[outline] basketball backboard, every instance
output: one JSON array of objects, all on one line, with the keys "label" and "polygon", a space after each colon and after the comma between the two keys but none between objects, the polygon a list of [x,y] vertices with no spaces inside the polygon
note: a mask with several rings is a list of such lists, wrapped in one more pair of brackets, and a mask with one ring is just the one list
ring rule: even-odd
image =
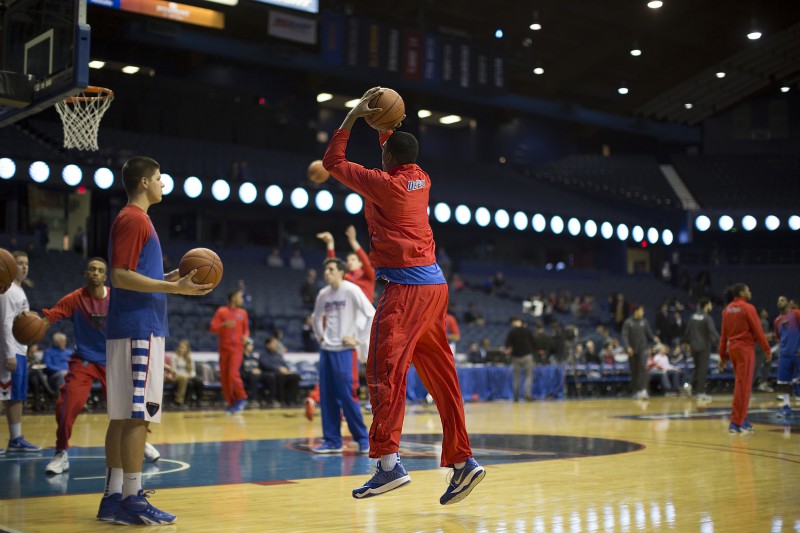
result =
[{"label": "basketball backboard", "polygon": [[0,0],[0,127],[4,126],[52,106],[55,102],[76,94],[88,85],[89,71],[90,29],[86,22],[86,0]]}]

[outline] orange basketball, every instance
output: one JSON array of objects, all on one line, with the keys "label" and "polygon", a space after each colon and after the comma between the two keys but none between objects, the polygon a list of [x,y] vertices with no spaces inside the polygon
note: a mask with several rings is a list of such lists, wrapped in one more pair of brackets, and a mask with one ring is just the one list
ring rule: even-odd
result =
[{"label": "orange basketball", "polygon": [[204,248],[195,248],[185,253],[182,258],[179,265],[179,273],[181,277],[185,276],[195,269],[198,269],[192,280],[194,283],[202,285],[211,283],[215,289],[222,280],[223,274],[223,266],[219,257],[214,251]]},{"label": "orange basketball", "polygon": [[330,175],[324,167],[321,160],[316,160],[311,162],[308,168],[307,172],[309,180],[315,183],[319,184],[323,183],[328,179]]},{"label": "orange basketball", "polygon": [[20,313],[14,320],[12,327],[12,332],[17,341],[24,345],[32,345],[37,343],[43,339],[47,330],[45,321],[36,313],[32,311]]},{"label": "orange basketball", "polygon": [[383,93],[372,99],[369,103],[370,108],[381,108],[381,111],[365,117],[366,122],[373,128],[380,131],[392,129],[396,125],[403,120],[405,112],[405,106],[402,98],[395,90],[384,88]]},{"label": "orange basketball", "polygon": [[0,294],[6,292],[16,278],[17,272],[17,266],[13,255],[3,248],[0,248]]}]

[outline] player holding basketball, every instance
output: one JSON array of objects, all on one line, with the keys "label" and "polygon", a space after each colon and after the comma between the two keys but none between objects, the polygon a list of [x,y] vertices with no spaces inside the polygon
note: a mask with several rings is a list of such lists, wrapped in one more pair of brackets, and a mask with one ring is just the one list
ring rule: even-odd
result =
[{"label": "player holding basketball", "polygon": [[16,316],[29,310],[29,304],[21,283],[27,278],[29,267],[29,260],[26,252],[16,251],[12,253],[17,266],[16,278],[5,292],[0,295],[0,401],[6,401],[6,416],[10,435],[7,448],[0,453],[11,452],[38,452],[42,448],[32,444],[22,437],[21,426],[23,404],[27,397],[28,387],[28,370],[27,357],[29,347],[24,346],[15,339],[12,333],[13,322]]},{"label": "player holding basketball", "polygon": [[[68,448],[74,422],[86,403],[94,380],[100,381],[105,393],[106,387],[106,348],[105,323],[108,312],[110,291],[105,284],[107,273],[107,262],[98,256],[88,260],[84,273],[85,286],[70,293],[59,300],[53,308],[41,310],[47,327],[65,318],[71,319],[74,325],[76,344],[76,349],[69,361],[69,368],[64,382],[59,391],[59,397],[56,404],[56,420],[57,424],[56,453],[44,470],[49,474],[59,474],[69,470]],[[151,444],[145,444],[145,459],[155,461],[161,456]]]},{"label": "player holding basketball", "polygon": [[733,433],[748,432],[753,430],[753,426],[748,422],[747,414],[752,384],[755,360],[754,346],[757,341],[766,353],[766,360],[770,361],[772,356],[755,307],[749,303],[752,297],[749,287],[743,283],[737,283],[729,289],[728,296],[731,301],[722,311],[722,323],[719,347],[720,360],[719,367],[721,371],[725,368],[727,359],[730,358],[735,372],[735,387],[729,431]]},{"label": "player holding basketball", "polygon": [[142,489],[141,478],[143,455],[149,422],[160,422],[163,390],[165,338],[168,334],[166,294],[202,295],[211,291],[212,284],[199,285],[191,281],[196,269],[181,278],[176,270],[164,275],[161,248],[157,233],[147,213],[149,207],[162,201],[162,183],[159,163],[150,158],[137,156],[128,160],[122,167],[122,180],[129,200],[112,224],[109,241],[111,288],[109,308],[106,324],[106,342],[109,427],[106,438],[106,487],[97,516],[101,520],[132,525],[156,525],[173,523],[177,518],[150,505]]},{"label": "player holding basketball", "polygon": [[228,305],[220,307],[216,310],[209,327],[210,332],[218,335],[218,348],[220,359],[220,374],[221,388],[228,407],[225,411],[230,414],[237,414],[243,411],[247,403],[247,395],[245,391],[240,371],[244,356],[244,343],[249,337],[249,320],[247,311],[241,308],[244,301],[242,291],[236,290],[228,293]]},{"label": "player holding basketball", "polygon": [[341,424],[341,412],[343,412],[352,436],[359,446],[359,453],[367,453],[370,449],[368,436],[359,405],[352,397],[352,371],[353,349],[360,345],[359,351],[364,350],[369,342],[369,330],[375,310],[372,304],[355,284],[345,280],[345,263],[338,258],[329,258],[324,261],[324,278],[327,286],[321,290],[317,298],[313,315],[313,327],[321,346],[320,359],[320,392],[324,443],[311,450],[316,453],[338,453],[342,451]]},{"label": "player holding basketball", "polygon": [[472,457],[455,365],[445,334],[445,320],[448,303],[448,287],[434,256],[435,245],[427,214],[431,182],[429,176],[415,163],[419,144],[414,136],[404,132],[385,131],[380,134],[383,170],[365,168],[346,159],[345,152],[351,129],[359,117],[365,117],[381,110],[370,108],[369,102],[383,92],[379,86],[367,91],[334,134],[323,160],[324,167],[338,180],[364,197],[366,218],[370,235],[371,249],[370,258],[378,276],[389,280],[379,301],[372,325],[367,366],[367,377],[374,416],[370,431],[370,457],[379,459],[374,476],[352,493],[355,498],[365,498],[381,494],[408,483],[410,479],[399,458],[398,453],[404,415],[407,372],[412,360],[423,383],[435,400],[443,427],[441,466],[454,468],[451,480],[440,500],[441,504],[451,504],[463,500],[485,476],[485,471]]},{"label": "player holding basketball", "polygon": [[796,377],[800,371],[800,310],[791,308],[789,300],[784,296],[779,296],[777,304],[780,313],[774,322],[774,331],[779,343],[779,356],[777,382],[778,391],[783,393],[783,404],[779,416],[787,422],[792,421],[792,411],[790,406],[791,388]]}]

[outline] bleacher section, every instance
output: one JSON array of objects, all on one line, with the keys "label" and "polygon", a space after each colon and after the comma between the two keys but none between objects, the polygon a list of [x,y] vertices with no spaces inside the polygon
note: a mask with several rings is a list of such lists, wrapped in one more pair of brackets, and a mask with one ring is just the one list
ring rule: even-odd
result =
[{"label": "bleacher section", "polygon": [[792,208],[797,206],[797,199],[800,195],[800,156],[763,156],[759,157],[727,155],[704,155],[702,156],[672,156],[672,162],[677,172],[702,208]]}]

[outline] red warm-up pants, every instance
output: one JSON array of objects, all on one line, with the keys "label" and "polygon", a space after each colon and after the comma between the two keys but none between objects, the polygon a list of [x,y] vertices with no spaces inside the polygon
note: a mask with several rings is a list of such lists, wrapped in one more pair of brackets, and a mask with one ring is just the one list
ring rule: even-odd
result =
[{"label": "red warm-up pants", "polygon": [[60,388],[60,395],[56,404],[57,437],[56,444],[56,450],[65,450],[69,448],[69,441],[75,420],[85,405],[89,395],[94,380],[98,380],[102,385],[105,397],[106,381],[106,367],[97,364],[87,362],[76,356],[72,356],[69,362],[69,370],[65,378],[65,382]]},{"label": "red warm-up pants", "polygon": [[409,367],[412,361],[422,382],[435,401],[443,428],[441,466],[451,466],[472,456],[466,426],[460,387],[457,376],[454,359],[447,340],[445,327],[448,302],[448,288],[446,284],[428,285],[407,285],[390,282],[385,286],[372,323],[370,346],[366,370],[374,419],[370,429],[370,457],[375,458],[398,452],[405,410],[406,380]]},{"label": "red warm-up pants", "polygon": [[731,422],[737,425],[742,425],[747,415],[755,363],[755,354],[753,345],[747,346],[734,345],[728,346],[728,354],[730,358],[734,369],[735,377],[735,387],[732,407]]},{"label": "red warm-up pants", "polygon": [[232,405],[235,401],[247,399],[247,397],[241,376],[240,370],[243,360],[243,355],[242,351],[228,350],[220,350],[220,381],[222,392],[228,406]]}]

